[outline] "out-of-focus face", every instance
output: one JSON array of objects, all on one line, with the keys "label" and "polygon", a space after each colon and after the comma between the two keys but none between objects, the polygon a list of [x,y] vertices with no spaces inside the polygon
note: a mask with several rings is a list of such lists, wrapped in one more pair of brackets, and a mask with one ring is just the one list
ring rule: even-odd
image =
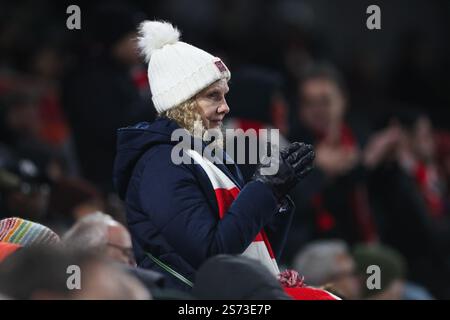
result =
[{"label": "out-of-focus face", "polygon": [[221,127],[223,119],[230,110],[227,104],[225,97],[229,90],[229,88],[226,80],[222,79],[214,83],[204,90],[199,93],[196,97],[196,101],[199,107],[203,123],[206,129],[212,129]]},{"label": "out-of-focus face", "polygon": [[412,146],[413,151],[418,158],[423,161],[428,162],[432,160],[434,156],[435,150],[435,144],[433,134],[433,130],[431,122],[427,117],[420,117],[416,124],[414,132],[410,138],[410,142]]},{"label": "out-of-focus face", "polygon": [[346,254],[341,254],[336,257],[336,264],[337,270],[336,274],[333,278],[332,283],[333,287],[347,299],[359,299],[361,294],[361,283],[359,278],[356,272],[356,267],[353,259],[350,255]]},{"label": "out-of-focus face", "polygon": [[82,266],[82,270],[85,270],[86,276],[81,277],[81,290],[74,290],[70,298],[77,300],[147,300],[152,299],[151,295],[138,280],[119,269],[107,263],[98,261],[91,261]]},{"label": "out-of-focus face", "polygon": [[140,63],[141,59],[138,50],[136,46],[136,40],[137,34],[132,32],[126,35],[119,40],[112,48],[113,52],[113,56],[124,64],[129,65],[136,65]]},{"label": "out-of-focus face", "polygon": [[132,243],[130,235],[128,231],[125,227],[118,223],[108,226],[108,238],[107,249],[106,253],[107,257],[115,261],[126,264],[131,265],[135,265],[132,247]]},{"label": "out-of-focus face", "polygon": [[47,78],[52,78],[60,76],[63,69],[63,62],[62,58],[55,48],[49,47],[41,49],[34,58],[34,69],[36,73]]},{"label": "out-of-focus face", "polygon": [[78,290],[59,290],[55,288],[56,290],[39,289],[34,291],[31,295],[31,300],[64,300],[68,299],[77,300],[148,300],[152,299],[151,293],[145,288],[141,282],[121,269],[114,265],[102,260],[93,260],[91,259],[82,263],[80,267],[82,271],[81,282],[81,288]]},{"label": "out-of-focus face", "polygon": [[341,122],[343,118],[345,110],[345,99],[338,86],[332,81],[326,78],[312,78],[303,83],[299,89],[299,101],[300,105],[299,114],[300,122],[304,124],[307,128],[318,134],[324,134],[331,126]]}]

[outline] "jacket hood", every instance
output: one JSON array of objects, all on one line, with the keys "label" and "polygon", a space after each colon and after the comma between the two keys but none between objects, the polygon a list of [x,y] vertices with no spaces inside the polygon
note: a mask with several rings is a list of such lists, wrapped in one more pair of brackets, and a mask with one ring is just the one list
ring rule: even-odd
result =
[{"label": "jacket hood", "polygon": [[151,148],[157,145],[164,144],[177,144],[177,141],[171,141],[171,135],[174,130],[180,128],[176,122],[166,118],[157,118],[153,123],[142,122],[130,127],[122,128],[118,129],[117,134],[117,151],[114,166],[113,178],[115,187],[121,199],[125,198],[126,191],[134,168],[136,164],[143,154]]}]

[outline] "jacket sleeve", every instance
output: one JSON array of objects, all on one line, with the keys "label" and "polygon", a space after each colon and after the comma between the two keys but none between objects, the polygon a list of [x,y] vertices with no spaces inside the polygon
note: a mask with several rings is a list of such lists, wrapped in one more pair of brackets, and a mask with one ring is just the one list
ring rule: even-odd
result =
[{"label": "jacket sleeve", "polygon": [[196,268],[209,257],[218,254],[241,254],[254,239],[258,232],[271,220],[277,209],[277,202],[270,189],[260,182],[250,182],[243,188],[222,219],[213,211],[194,174],[188,166],[174,164],[168,159],[157,160],[153,159],[146,164],[142,174],[139,192],[141,206],[144,212],[171,246],[187,261]]},{"label": "jacket sleeve", "polygon": [[282,255],[284,247],[286,243],[293,216],[295,211],[295,204],[289,196],[286,196],[283,200],[269,224],[265,226],[265,230],[268,236],[271,245],[275,255],[275,258],[279,261]]}]

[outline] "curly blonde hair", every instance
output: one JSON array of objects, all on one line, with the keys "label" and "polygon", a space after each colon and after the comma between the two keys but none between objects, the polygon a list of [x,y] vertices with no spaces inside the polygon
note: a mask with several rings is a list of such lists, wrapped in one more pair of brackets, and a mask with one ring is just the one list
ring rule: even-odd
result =
[{"label": "curly blonde hair", "polygon": [[205,141],[211,141],[211,131],[217,130],[221,132],[222,137],[214,140],[213,144],[215,144],[221,148],[225,147],[224,146],[223,133],[222,128],[212,129],[207,129],[204,124],[200,112],[200,108],[195,98],[194,97],[184,102],[177,106],[168,110],[164,111],[159,114],[160,117],[166,117],[170,119],[175,121],[179,126],[185,129],[193,136],[200,138]]},{"label": "curly blonde hair", "polygon": [[[184,128],[188,131],[193,135],[197,132],[204,132],[205,130],[200,112],[199,111],[199,107],[195,97],[194,97],[168,110],[164,111],[159,114],[160,117],[166,117],[170,119],[175,121],[180,127]],[[198,126],[202,126],[199,130]]]}]

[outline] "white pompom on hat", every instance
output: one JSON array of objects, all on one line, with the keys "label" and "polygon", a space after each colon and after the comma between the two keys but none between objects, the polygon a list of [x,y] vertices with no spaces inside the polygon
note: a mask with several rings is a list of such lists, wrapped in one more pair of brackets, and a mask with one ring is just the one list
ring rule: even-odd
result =
[{"label": "white pompom on hat", "polygon": [[158,113],[172,108],[189,99],[202,90],[218,80],[223,79],[229,80],[231,76],[230,72],[221,59],[187,43],[180,41],[180,32],[171,23],[160,21],[145,21],[140,25],[139,32],[138,45],[148,64],[148,76],[152,97],[153,103]]}]

